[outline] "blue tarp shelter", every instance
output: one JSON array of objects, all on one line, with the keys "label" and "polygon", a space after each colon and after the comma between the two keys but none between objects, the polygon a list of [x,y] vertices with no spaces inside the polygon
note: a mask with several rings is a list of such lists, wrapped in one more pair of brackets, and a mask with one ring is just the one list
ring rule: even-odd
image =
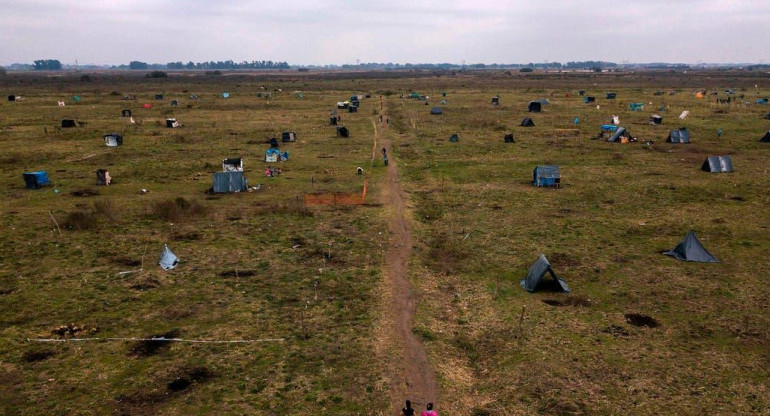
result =
[{"label": "blue tarp shelter", "polygon": [[277,162],[281,154],[279,150],[274,148],[271,148],[266,151],[265,156],[265,162]]},{"label": "blue tarp shelter", "polygon": [[555,165],[541,165],[534,168],[533,173],[533,185],[537,187],[556,187],[560,186],[560,176],[559,167]]},{"label": "blue tarp shelter", "polygon": [[541,254],[534,264],[529,269],[525,278],[520,281],[521,286],[530,293],[537,291],[539,287],[541,287],[546,274],[549,273],[557,285],[560,290],[566,293],[571,292],[566,282],[555,274],[545,255]]},{"label": "blue tarp shelter", "polygon": [[243,171],[229,171],[225,172],[217,172],[213,173],[212,182],[212,188],[213,192],[218,193],[240,192],[246,190],[247,188],[246,184],[247,182],[243,175]]},{"label": "blue tarp shelter", "polygon": [[27,189],[38,189],[51,183],[46,171],[38,171],[32,172],[23,173],[23,178]]}]

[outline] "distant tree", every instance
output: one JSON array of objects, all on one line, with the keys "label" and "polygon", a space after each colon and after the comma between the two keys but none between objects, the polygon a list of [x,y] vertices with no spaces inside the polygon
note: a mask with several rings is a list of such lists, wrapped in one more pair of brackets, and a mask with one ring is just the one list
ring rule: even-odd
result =
[{"label": "distant tree", "polygon": [[7,75],[7,71],[4,67],[0,66],[0,76],[5,76]]},{"label": "distant tree", "polygon": [[520,68],[519,72],[524,73],[529,73],[533,72],[533,68],[530,67]]},{"label": "distant tree", "polygon": [[62,63],[58,60],[53,60],[50,59],[46,60],[34,60],[34,70],[62,70]]},{"label": "distant tree", "polygon": [[597,66],[591,68],[592,71],[598,73],[602,72],[602,68]]},{"label": "distant tree", "polygon": [[131,61],[129,64],[129,69],[134,70],[144,70],[148,69],[148,65],[146,62],[136,61]]},{"label": "distant tree", "polygon": [[180,61],[176,62],[170,62],[166,64],[166,67],[169,69],[184,69],[184,64]]}]

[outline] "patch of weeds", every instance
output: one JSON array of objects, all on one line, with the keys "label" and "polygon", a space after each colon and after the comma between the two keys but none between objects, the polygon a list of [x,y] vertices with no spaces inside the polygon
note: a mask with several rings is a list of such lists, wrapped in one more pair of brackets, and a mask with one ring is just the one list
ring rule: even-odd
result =
[{"label": "patch of weeds", "polygon": [[84,334],[91,334],[99,331],[99,327],[91,327],[87,325],[83,325],[79,324],[70,323],[65,325],[61,325],[53,329],[51,333],[60,337],[75,337]]},{"label": "patch of weeds", "polygon": [[628,330],[621,326],[616,325],[612,325],[602,330],[603,333],[606,333],[611,335],[615,337],[622,336],[628,336],[629,334]]},{"label": "patch of weeds", "polygon": [[86,188],[82,188],[84,189],[79,189],[71,192],[71,195],[77,197],[88,197],[101,195],[98,189]]},{"label": "patch of weeds", "polygon": [[222,277],[249,277],[254,276],[255,272],[251,270],[229,270],[220,273],[221,278]]},{"label": "patch of weeds", "polygon": [[417,327],[413,327],[412,332],[423,340],[428,341],[433,341],[435,340],[435,336],[430,330],[423,328]]},{"label": "patch of weeds", "polygon": [[466,259],[470,256],[469,251],[465,246],[460,238],[452,236],[445,232],[436,233],[428,242],[429,252],[427,257],[428,266],[436,272],[445,275],[456,273],[461,269]]},{"label": "patch of weeds", "polygon": [[54,355],[55,355],[55,351],[45,349],[43,350],[34,350],[26,351],[22,356],[22,360],[28,363],[41,361],[46,359]]},{"label": "patch of weeds", "polygon": [[183,197],[176,197],[178,198],[155,202],[151,207],[151,212],[154,217],[168,221],[179,221],[186,218],[203,215],[208,210],[196,200],[189,200]]}]

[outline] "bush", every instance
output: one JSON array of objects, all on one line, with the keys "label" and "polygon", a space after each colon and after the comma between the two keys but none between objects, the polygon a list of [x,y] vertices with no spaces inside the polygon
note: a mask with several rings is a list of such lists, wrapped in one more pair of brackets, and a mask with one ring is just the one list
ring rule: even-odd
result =
[{"label": "bush", "polygon": [[4,76],[7,75],[7,71],[4,67],[0,67],[0,76]]},{"label": "bush", "polygon": [[205,75],[210,76],[217,76],[222,75],[222,72],[218,70],[213,70],[215,71],[207,71],[206,70]]},{"label": "bush", "polygon": [[145,78],[167,78],[168,76],[166,72],[162,71],[153,71],[151,72],[146,74]]},{"label": "bush", "polygon": [[526,68],[521,68],[519,71],[519,72],[524,73],[530,73],[534,71],[533,68],[528,68],[528,67]]}]

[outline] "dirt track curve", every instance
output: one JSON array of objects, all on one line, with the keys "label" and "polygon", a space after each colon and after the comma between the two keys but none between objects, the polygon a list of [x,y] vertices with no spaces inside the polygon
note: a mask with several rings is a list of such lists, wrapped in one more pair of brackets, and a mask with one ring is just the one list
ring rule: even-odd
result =
[{"label": "dirt track curve", "polygon": [[[424,409],[424,405],[429,402],[438,403],[438,393],[434,371],[428,359],[423,345],[413,332],[415,308],[415,298],[408,275],[408,264],[412,249],[412,237],[407,216],[405,212],[405,196],[400,184],[398,169],[398,161],[393,157],[389,132],[386,124],[381,124],[381,129],[375,129],[375,148],[385,147],[388,151],[389,163],[383,197],[383,201],[388,210],[390,234],[385,256],[385,265],[383,322],[384,326],[382,336],[387,345],[391,346],[388,359],[390,368],[391,396],[391,405],[396,415],[406,399],[410,399],[416,409]],[[387,120],[387,102],[382,109],[383,117]]]}]

